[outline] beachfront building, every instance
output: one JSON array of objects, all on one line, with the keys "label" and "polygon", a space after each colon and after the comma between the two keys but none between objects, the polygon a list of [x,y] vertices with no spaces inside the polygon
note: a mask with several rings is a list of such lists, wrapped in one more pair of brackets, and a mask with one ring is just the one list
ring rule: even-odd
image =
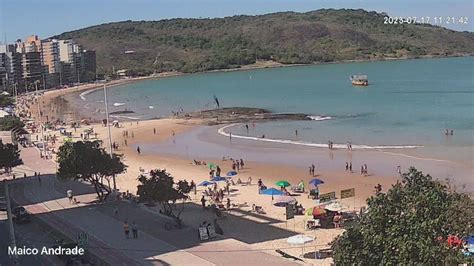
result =
[{"label": "beachfront building", "polygon": [[34,35],[26,38],[24,42],[20,39],[16,40],[13,44],[5,45],[0,45],[0,88],[6,88],[10,92],[15,85],[19,92],[35,89],[35,81],[40,89],[46,89],[50,88],[95,80],[96,74],[96,53],[92,50],[84,50],[72,40],[59,40],[53,39],[41,40],[38,36]]}]

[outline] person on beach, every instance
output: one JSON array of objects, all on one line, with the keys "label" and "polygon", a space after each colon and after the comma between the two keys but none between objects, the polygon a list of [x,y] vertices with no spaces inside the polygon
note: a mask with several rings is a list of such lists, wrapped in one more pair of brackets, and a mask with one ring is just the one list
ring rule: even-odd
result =
[{"label": "person on beach", "polygon": [[298,137],[298,130],[295,130],[295,136]]},{"label": "person on beach", "polygon": [[115,217],[117,217],[119,213],[119,210],[117,206],[114,206],[113,213]]},{"label": "person on beach", "polygon": [[[41,180],[41,176],[39,175],[37,176],[39,185],[40,187],[42,184]],[[26,174],[25,175],[26,177]]]},{"label": "person on beach", "polygon": [[231,202],[230,198],[227,198],[226,208],[229,212],[230,211],[231,203]]},{"label": "person on beach", "polygon": [[451,128],[450,135],[453,136],[453,132],[454,132]]},{"label": "person on beach", "polygon": [[138,238],[138,226],[134,220],[132,223],[132,230],[133,238],[136,239]]},{"label": "person on beach", "polygon": [[236,167],[238,172],[240,169],[240,163],[237,159],[236,163]]},{"label": "person on beach", "polygon": [[364,164],[364,172],[366,176],[368,175],[368,171],[367,164]]},{"label": "person on beach", "polygon": [[399,166],[401,165],[397,166],[397,172],[400,177],[402,176],[401,166]]},{"label": "person on beach", "polygon": [[232,139],[232,133],[229,133],[229,140],[231,143]]},{"label": "person on beach", "polygon": [[154,127],[153,132],[156,136],[156,128],[155,129]]},{"label": "person on beach", "polygon": [[449,129],[445,129],[445,135],[448,136],[449,134]]},{"label": "person on beach", "polygon": [[137,149],[137,154],[140,155],[141,154],[141,150],[139,146],[138,145],[136,151]]},{"label": "person on beach", "polygon": [[348,171],[349,169],[349,165],[347,161],[345,165],[345,170]]},{"label": "person on beach", "polygon": [[206,208],[206,200],[204,196],[204,194],[201,199],[201,202],[203,210],[207,209]]},{"label": "person on beach", "polygon": [[244,167],[244,163],[243,159],[240,159],[240,166],[242,170]]},{"label": "person on beach", "polygon": [[126,238],[129,239],[129,225],[127,221],[125,221],[123,225],[123,228]]},{"label": "person on beach", "polygon": [[245,125],[247,133],[248,135],[249,132],[249,128],[248,124]]},{"label": "person on beach", "polygon": [[363,175],[364,175],[364,167],[365,166],[361,165],[361,170],[360,174]]},{"label": "person on beach", "polygon": [[352,173],[353,172],[352,167],[352,162],[350,162],[349,165],[349,171]]}]

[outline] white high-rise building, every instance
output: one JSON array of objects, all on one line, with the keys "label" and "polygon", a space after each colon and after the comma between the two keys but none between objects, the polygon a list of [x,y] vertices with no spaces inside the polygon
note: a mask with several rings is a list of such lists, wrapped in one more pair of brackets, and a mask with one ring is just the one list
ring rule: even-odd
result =
[{"label": "white high-rise building", "polygon": [[78,46],[71,40],[60,40],[58,41],[59,45],[59,58],[61,62],[68,63],[74,63],[74,52],[75,46]]}]

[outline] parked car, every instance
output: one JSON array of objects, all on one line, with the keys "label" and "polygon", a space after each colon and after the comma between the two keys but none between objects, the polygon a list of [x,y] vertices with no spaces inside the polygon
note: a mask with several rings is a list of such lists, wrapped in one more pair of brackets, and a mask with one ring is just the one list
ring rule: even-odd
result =
[{"label": "parked car", "polygon": [[29,222],[30,220],[30,215],[27,210],[24,207],[20,206],[19,206],[12,209],[12,218],[13,222],[18,223],[22,223]]}]

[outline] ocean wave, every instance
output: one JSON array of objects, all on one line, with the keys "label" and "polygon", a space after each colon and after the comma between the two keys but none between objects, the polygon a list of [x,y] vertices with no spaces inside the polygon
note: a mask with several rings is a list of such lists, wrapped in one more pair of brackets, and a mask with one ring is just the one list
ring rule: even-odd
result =
[{"label": "ocean wave", "polygon": [[115,103],[112,105],[116,107],[125,105],[125,103]]},{"label": "ocean wave", "polygon": [[110,117],[117,118],[122,118],[132,120],[138,120],[141,118],[135,117],[126,116],[116,115],[110,115]]},{"label": "ocean wave", "polygon": [[329,120],[333,118],[330,116],[322,116],[316,115],[318,116],[306,116],[312,120],[319,121]]},{"label": "ocean wave", "polygon": [[96,90],[98,89],[90,89],[92,90],[88,90],[83,92],[79,94],[79,97],[84,101],[86,101],[87,100],[85,96],[95,91]]},{"label": "ocean wave", "polygon": [[[288,144],[306,146],[310,147],[323,148],[327,148],[329,144],[325,143],[315,143],[309,142],[280,139],[263,138],[246,136],[232,134],[232,138],[244,139],[249,140],[256,141],[269,142],[283,144]],[[374,150],[379,149],[411,149],[424,147],[419,145],[373,145],[375,146],[360,144],[352,144],[352,149],[358,149],[365,150],[370,149]],[[232,125],[227,125],[218,129],[218,134],[228,137],[231,135],[224,130],[239,124],[230,124]],[[347,149],[347,144],[342,144],[334,143],[333,147],[337,149]]]}]

